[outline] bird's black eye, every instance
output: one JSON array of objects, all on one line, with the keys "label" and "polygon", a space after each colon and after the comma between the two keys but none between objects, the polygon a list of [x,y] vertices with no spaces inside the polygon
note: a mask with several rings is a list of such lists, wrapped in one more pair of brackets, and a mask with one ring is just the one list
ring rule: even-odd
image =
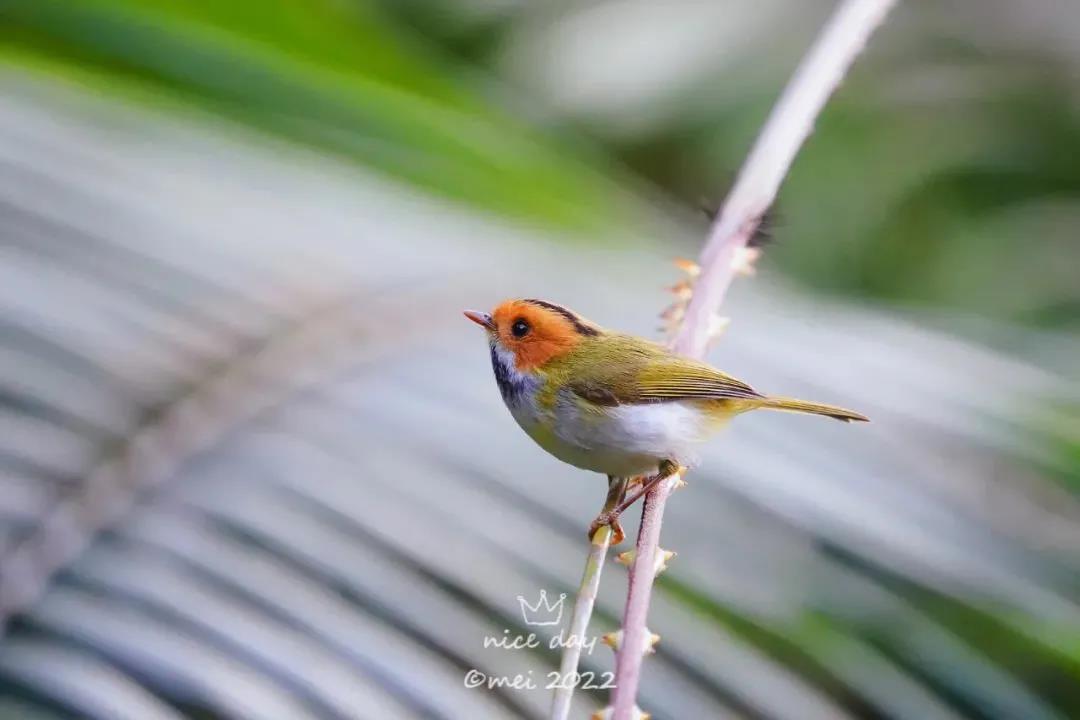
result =
[{"label": "bird's black eye", "polygon": [[516,338],[522,338],[529,333],[530,327],[526,321],[522,319],[518,319],[511,325],[511,333]]}]

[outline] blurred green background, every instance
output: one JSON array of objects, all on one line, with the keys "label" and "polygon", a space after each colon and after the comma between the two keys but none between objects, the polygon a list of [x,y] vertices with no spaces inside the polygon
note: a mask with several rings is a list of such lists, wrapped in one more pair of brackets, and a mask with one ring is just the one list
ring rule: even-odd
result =
[{"label": "blurred green background", "polygon": [[[140,99],[197,106],[344,155],[451,198],[527,220],[586,228],[611,238],[637,214],[625,186],[691,207],[718,203],[790,70],[828,9],[828,2],[690,3],[660,8],[644,2],[548,3],[405,0],[398,2],[307,0],[273,3],[188,0],[5,0],[2,50],[9,60]],[[1077,14],[1058,3],[1039,1],[1022,11],[1012,2],[985,2],[974,17],[968,4],[955,1],[904,9],[831,104],[785,186],[778,207],[777,247],[767,262],[809,286],[827,292],[1052,329],[1078,330],[1077,196],[1080,191]]]},{"label": "blurred green background", "polygon": [[[582,531],[603,488],[539,456],[500,408],[478,338],[457,331],[457,304],[493,302],[503,294],[553,294],[603,321],[647,333],[674,276],[666,259],[696,254],[708,226],[701,208],[719,202],[783,85],[834,3],[781,1],[251,0],[0,0],[0,209],[5,251],[0,409],[0,614],[12,620],[0,644],[0,718],[543,717],[544,693],[461,694],[460,673],[478,663],[489,673],[552,668],[552,653],[513,658],[477,652],[482,633],[520,629],[513,595],[540,587],[571,592],[583,559]],[[876,422],[854,443],[840,431],[770,418],[737,426],[715,450],[664,528],[681,557],[661,582],[653,612],[665,642],[647,666],[643,697],[656,718],[1071,718],[1080,716],[1080,161],[1080,5],[1052,0],[904,3],[877,36],[825,111],[782,189],[761,276],[732,293],[733,329],[717,353],[750,381],[864,409]],[[306,388],[293,385],[334,354],[304,335],[324,328],[362,358]],[[608,631],[620,611],[622,575],[610,569],[597,620]],[[145,469],[135,451],[160,434],[162,462]],[[285,356],[265,385],[264,346]],[[581,711],[601,705],[602,693],[580,693]]]}]

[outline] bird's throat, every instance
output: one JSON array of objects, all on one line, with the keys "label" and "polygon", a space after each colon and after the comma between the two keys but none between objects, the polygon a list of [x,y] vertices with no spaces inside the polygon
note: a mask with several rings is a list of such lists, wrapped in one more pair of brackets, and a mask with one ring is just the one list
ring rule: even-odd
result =
[{"label": "bird's throat", "polygon": [[537,383],[536,379],[516,369],[513,354],[501,348],[494,342],[491,346],[491,362],[498,387],[505,403],[512,407],[518,405],[534,387]]}]

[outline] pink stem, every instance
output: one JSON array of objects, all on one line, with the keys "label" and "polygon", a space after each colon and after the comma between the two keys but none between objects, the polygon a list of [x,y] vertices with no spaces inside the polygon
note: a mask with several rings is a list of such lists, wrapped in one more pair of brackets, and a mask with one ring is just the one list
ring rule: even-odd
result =
[{"label": "pink stem", "polygon": [[[894,5],[896,0],[845,0],[831,17],[812,48],[803,59],[767,121],[713,225],[700,259],[701,269],[682,322],[672,342],[672,349],[688,356],[703,357],[708,344],[712,317],[716,314],[735,273],[734,260],[739,249],[744,247],[756,228],[764,211],[771,205],[798,150],[812,130],[815,119],[871,35]],[[634,711],[646,640],[646,619],[656,571],[656,560],[664,506],[678,479],[663,481],[645,497],[634,562],[629,570],[629,587],[623,622],[623,636],[616,660],[616,686],[613,692],[613,720],[637,720]]]},{"label": "pink stem", "polygon": [[655,576],[656,559],[665,504],[680,478],[676,475],[661,482],[645,496],[643,503],[642,518],[637,540],[635,558],[630,568],[628,596],[623,623],[623,637],[616,658],[616,677],[612,700],[614,708],[614,718],[625,718],[631,720],[640,676],[643,653],[647,640],[646,620]]}]

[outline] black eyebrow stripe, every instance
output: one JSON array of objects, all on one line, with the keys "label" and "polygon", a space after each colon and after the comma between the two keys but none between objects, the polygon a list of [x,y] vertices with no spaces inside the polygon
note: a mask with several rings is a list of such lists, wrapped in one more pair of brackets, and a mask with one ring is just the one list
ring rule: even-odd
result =
[{"label": "black eyebrow stripe", "polygon": [[585,324],[575,313],[564,307],[545,301],[537,299],[523,299],[524,302],[556,312],[570,322],[578,334],[586,336],[595,336],[599,335],[599,331],[595,328]]}]

